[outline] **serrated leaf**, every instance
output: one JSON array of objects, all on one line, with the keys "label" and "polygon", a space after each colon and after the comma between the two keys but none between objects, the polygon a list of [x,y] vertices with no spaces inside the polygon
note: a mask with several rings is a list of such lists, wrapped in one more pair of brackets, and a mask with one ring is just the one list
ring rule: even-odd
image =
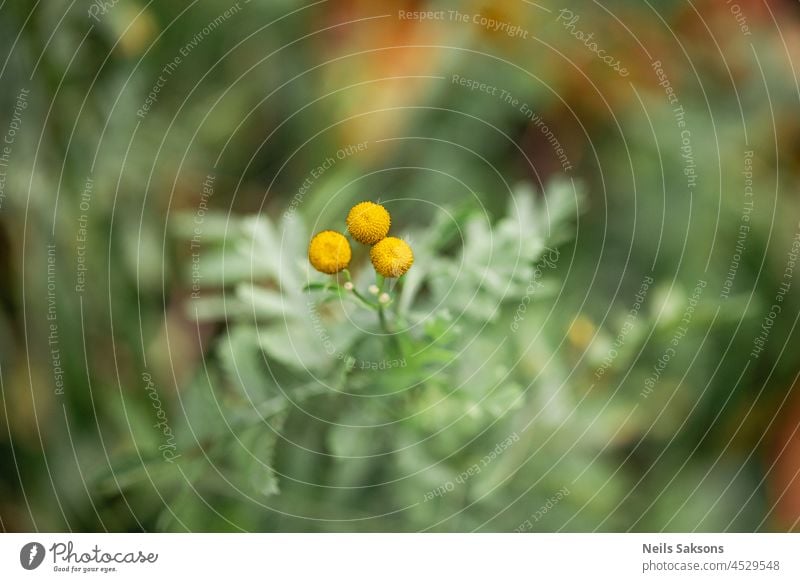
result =
[{"label": "serrated leaf", "polygon": [[281,431],[285,420],[285,415],[281,415],[272,418],[269,424],[259,423],[249,427],[240,434],[238,439],[234,439],[231,444],[231,469],[238,477],[237,481],[243,479],[248,489],[257,495],[266,497],[280,493],[277,476],[273,468],[274,459],[278,440],[277,434]]}]

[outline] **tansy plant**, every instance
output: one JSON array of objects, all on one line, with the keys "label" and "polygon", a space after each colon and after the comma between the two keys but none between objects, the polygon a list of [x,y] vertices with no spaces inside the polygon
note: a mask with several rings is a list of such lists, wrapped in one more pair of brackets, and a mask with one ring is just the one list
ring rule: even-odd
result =
[{"label": "tansy plant", "polygon": [[[348,268],[353,254],[350,244],[346,236],[336,231],[326,230],[317,234],[311,239],[308,250],[309,261],[316,270],[327,275],[343,274],[345,280],[341,288],[336,284],[321,285],[322,291],[339,294],[350,294],[363,305],[378,312],[381,325],[385,333],[391,335],[386,318],[385,309],[392,303],[392,296],[383,290],[387,279],[395,279],[403,277],[413,265],[414,259],[413,251],[408,243],[400,238],[387,236],[391,226],[391,215],[381,204],[365,201],[353,206],[346,217],[347,233],[357,242],[371,246],[369,256],[376,275],[375,283],[369,285],[369,294],[376,296],[377,301],[371,300],[356,288]],[[320,289],[320,284],[306,286],[307,290]]]},{"label": "tansy plant", "polygon": [[[563,333],[541,333],[560,266],[553,249],[570,238],[580,193],[571,182],[555,182],[543,196],[522,185],[509,198],[507,214],[495,218],[477,206],[454,207],[405,224],[402,233],[383,206],[372,201],[358,203],[346,215],[342,232],[326,230],[310,236],[299,213],[287,213],[279,223],[264,215],[231,221],[227,215],[206,214],[199,258],[186,265],[187,282],[200,281],[200,291],[187,301],[187,314],[217,333],[212,344],[203,337],[200,348],[208,352],[169,418],[180,456],[173,464],[163,462],[154,440],[150,464],[141,465],[144,446],[132,454],[130,474],[118,466],[114,478],[122,482],[153,482],[170,502],[158,526],[164,529],[201,529],[220,525],[191,520],[208,512],[190,510],[197,495],[183,495],[187,478],[198,495],[213,498],[215,511],[235,514],[242,527],[269,529],[273,513],[239,512],[238,496],[295,513],[317,498],[319,515],[351,515],[368,506],[389,515],[398,507],[417,506],[419,510],[404,527],[423,528],[446,515],[460,512],[466,494],[483,483],[477,477],[459,492],[433,503],[422,503],[424,496],[474,463],[468,444],[480,434],[483,443],[501,443],[545,404],[556,427],[572,404],[567,392],[551,389],[564,383],[570,367],[550,366],[535,386],[530,383],[538,365],[556,353]],[[513,456],[526,454],[524,445],[515,445],[505,461],[492,466],[498,480],[518,466]],[[194,237],[194,216],[189,214],[175,225],[186,242]],[[523,479],[531,482],[549,470],[547,463],[530,463]],[[237,496],[213,496],[234,486]],[[323,493],[306,484],[326,483]]]}]

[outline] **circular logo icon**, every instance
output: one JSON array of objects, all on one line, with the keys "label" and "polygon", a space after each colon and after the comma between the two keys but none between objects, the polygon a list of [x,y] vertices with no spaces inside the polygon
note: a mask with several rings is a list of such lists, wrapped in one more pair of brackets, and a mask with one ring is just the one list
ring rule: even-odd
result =
[{"label": "circular logo icon", "polygon": [[20,552],[20,562],[23,568],[27,570],[32,570],[41,565],[45,557],[45,549],[43,545],[37,542],[30,542],[23,546]]}]

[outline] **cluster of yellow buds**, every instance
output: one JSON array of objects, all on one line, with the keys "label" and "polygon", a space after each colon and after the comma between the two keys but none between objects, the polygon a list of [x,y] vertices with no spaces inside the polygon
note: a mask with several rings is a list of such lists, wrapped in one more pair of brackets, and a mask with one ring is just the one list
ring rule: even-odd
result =
[{"label": "cluster of yellow buds", "polygon": [[[391,225],[391,216],[382,205],[372,202],[366,201],[356,205],[350,210],[346,219],[347,231],[358,242],[371,246],[370,255],[371,261],[377,273],[387,278],[400,277],[410,269],[414,260],[413,253],[409,245],[402,239],[387,236]],[[342,234],[336,231],[326,230],[315,235],[311,240],[308,253],[309,260],[315,269],[325,274],[335,274],[347,268],[352,257],[352,252],[348,239]]]}]

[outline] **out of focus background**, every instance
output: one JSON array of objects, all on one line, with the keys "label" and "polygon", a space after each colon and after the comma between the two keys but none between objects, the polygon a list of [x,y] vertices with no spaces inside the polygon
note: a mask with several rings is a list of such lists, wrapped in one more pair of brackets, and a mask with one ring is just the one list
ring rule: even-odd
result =
[{"label": "out of focus background", "polygon": [[[800,226],[800,4],[795,0],[621,2],[321,0],[317,2],[96,0],[93,4],[57,1],[0,3],[0,426],[0,529],[7,531],[787,531],[800,528],[800,399],[797,388]],[[382,201],[392,215],[392,234],[410,240],[417,261],[396,291],[406,357],[390,357],[374,318],[312,292],[325,278],[309,269],[305,255],[309,235],[327,228],[343,230],[347,209],[361,200]],[[371,282],[364,248],[354,248],[353,278],[362,290]]]}]

